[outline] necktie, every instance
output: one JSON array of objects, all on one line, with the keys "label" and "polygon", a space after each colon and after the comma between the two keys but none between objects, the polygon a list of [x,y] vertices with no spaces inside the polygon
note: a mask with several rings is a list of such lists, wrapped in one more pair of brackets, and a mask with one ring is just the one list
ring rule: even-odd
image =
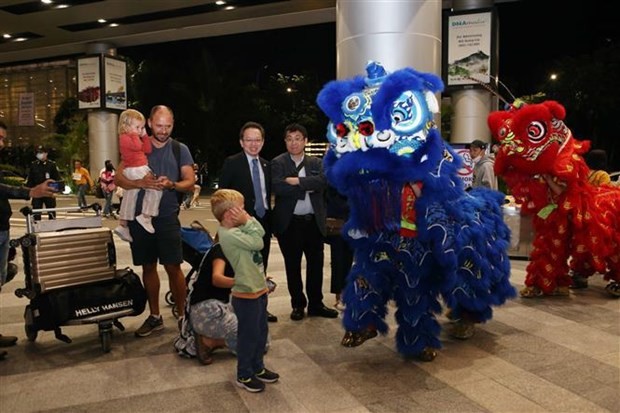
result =
[{"label": "necktie", "polygon": [[252,159],[252,178],[255,196],[255,211],[258,217],[262,218],[265,214],[265,209],[261,187],[258,159],[254,158],[256,159]]}]

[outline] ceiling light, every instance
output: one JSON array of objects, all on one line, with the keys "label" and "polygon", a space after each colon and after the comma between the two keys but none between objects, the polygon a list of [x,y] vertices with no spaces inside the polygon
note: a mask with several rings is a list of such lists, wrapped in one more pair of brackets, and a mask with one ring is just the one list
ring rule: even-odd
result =
[{"label": "ceiling light", "polygon": [[108,26],[111,27],[117,27],[120,25],[117,23],[112,23]]},{"label": "ceiling light", "polygon": [[107,22],[108,21],[102,18],[98,19],[98,21],[97,19],[98,23],[102,23],[102,24]]},{"label": "ceiling light", "polygon": [[12,36],[10,34],[6,33],[4,35],[3,33],[3,38],[8,39],[10,39]]},{"label": "ceiling light", "polygon": [[14,41],[17,42],[22,42],[28,40],[28,38],[24,37],[17,37],[19,38],[15,38]]},{"label": "ceiling light", "polygon": [[53,7],[56,9],[64,9],[70,7],[68,4],[60,4]]},{"label": "ceiling light", "polygon": [[51,4],[52,2],[52,0],[41,0],[42,3],[47,4]]},{"label": "ceiling light", "polygon": [[236,8],[233,6],[228,6],[224,8],[226,9],[224,10],[232,10]]},{"label": "ceiling light", "polygon": [[222,0],[219,0],[214,3],[219,6],[226,4],[226,2]]}]

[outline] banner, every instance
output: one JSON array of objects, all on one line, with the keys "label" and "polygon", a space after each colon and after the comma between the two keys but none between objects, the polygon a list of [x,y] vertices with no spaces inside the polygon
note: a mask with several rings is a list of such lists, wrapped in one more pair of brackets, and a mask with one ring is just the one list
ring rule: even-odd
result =
[{"label": "banner", "polygon": [[100,60],[98,56],[77,59],[77,64],[78,108],[80,109],[101,108],[101,85],[100,64]]},{"label": "banner", "polygon": [[497,57],[494,52],[495,38],[495,30],[494,17],[492,11],[464,14],[451,14],[447,20],[447,33],[444,38],[447,39],[447,53],[444,53],[445,69],[444,75],[447,87],[456,86],[479,85],[478,81],[485,84],[491,83],[497,75],[496,64]]},{"label": "banner", "polygon": [[123,110],[127,109],[127,90],[126,62],[122,60],[117,59],[107,56],[104,57],[105,89],[105,108]]},{"label": "banner", "polygon": [[34,93],[19,93],[18,116],[18,126],[35,126],[35,112],[34,97]]}]

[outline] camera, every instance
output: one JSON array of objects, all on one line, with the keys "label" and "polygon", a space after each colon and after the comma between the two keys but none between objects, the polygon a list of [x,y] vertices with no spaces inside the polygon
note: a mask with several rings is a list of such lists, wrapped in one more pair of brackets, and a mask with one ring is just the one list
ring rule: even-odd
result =
[{"label": "camera", "polygon": [[63,192],[64,192],[65,186],[64,181],[55,181],[50,183],[47,185],[55,191],[60,193]]}]

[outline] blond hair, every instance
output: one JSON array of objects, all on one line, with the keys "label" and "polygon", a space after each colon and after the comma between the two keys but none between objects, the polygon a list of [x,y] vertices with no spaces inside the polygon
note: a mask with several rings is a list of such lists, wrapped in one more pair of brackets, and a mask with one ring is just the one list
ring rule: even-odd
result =
[{"label": "blond hair", "polygon": [[220,189],[213,193],[210,200],[212,212],[216,219],[221,222],[226,211],[234,207],[237,202],[239,201],[243,202],[244,198],[242,194],[236,190],[228,189]]},{"label": "blond hair", "polygon": [[128,132],[131,125],[131,120],[136,120],[140,121],[144,123],[146,122],[145,118],[142,113],[136,110],[132,109],[127,109],[120,114],[118,128],[118,133],[121,134]]}]

